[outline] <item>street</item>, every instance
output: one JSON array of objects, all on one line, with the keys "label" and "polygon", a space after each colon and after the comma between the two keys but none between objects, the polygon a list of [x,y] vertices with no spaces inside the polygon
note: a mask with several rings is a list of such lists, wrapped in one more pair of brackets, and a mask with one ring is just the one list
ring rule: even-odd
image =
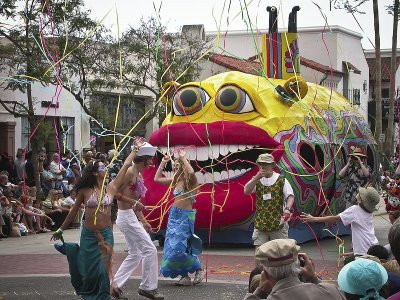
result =
[{"label": "street", "polygon": [[[7,299],[80,299],[75,295],[69,279],[67,259],[56,251],[50,241],[51,233],[25,236],[0,240],[0,300]],[[159,290],[169,299],[187,299],[189,294],[191,299],[242,299],[246,292],[249,274],[254,264],[254,248],[250,245],[230,245],[204,245],[205,250],[201,258],[203,266],[207,271],[207,280],[199,285],[188,287],[180,287],[174,286],[174,280],[160,277]],[[338,244],[334,238],[330,238],[319,241],[321,249],[319,249],[315,241],[308,242],[302,245],[302,252],[306,252],[314,261],[318,273],[325,281],[335,282],[338,271]],[[387,234],[390,227],[387,214],[381,209],[375,216],[374,220],[376,235],[381,244],[387,244]],[[126,256],[124,238],[120,231],[114,226],[115,247],[114,272]],[[123,289],[128,299],[145,299],[137,295],[137,287],[139,286],[141,271],[139,267]],[[79,241],[79,229],[71,229],[64,232],[65,239],[69,241]],[[340,237],[344,242],[347,251],[350,245],[350,236]],[[162,248],[158,247],[159,259],[163,249]]]}]

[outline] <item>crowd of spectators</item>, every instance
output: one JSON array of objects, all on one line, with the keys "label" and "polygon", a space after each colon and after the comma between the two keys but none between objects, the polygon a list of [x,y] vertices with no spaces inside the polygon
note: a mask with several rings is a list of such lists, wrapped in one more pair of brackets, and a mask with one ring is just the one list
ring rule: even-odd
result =
[{"label": "crowd of spectators", "polygon": [[275,239],[264,244],[256,251],[256,258],[262,263],[250,273],[248,292],[244,299],[266,299],[270,300],[277,299],[344,299],[348,300],[359,299],[379,300],[384,299],[396,300],[400,299],[400,220],[396,220],[390,229],[388,234],[389,244],[384,246],[380,245],[371,246],[366,256],[352,256],[351,260],[345,260],[345,265],[340,271],[336,282],[323,282],[317,275],[312,259],[308,257],[306,253],[301,253],[300,249],[295,240],[287,239]]},{"label": "crowd of spectators", "polygon": [[[40,189],[38,190],[35,184],[34,170],[32,160],[32,152],[28,152],[24,155],[23,149],[18,149],[14,160],[6,154],[0,155],[0,239],[9,237],[18,237],[30,234],[36,234],[58,229],[75,203],[76,192],[74,190],[75,183],[81,175],[82,169],[94,159],[98,159],[108,166],[113,159],[113,163],[109,167],[110,180],[117,173],[121,160],[114,159],[114,151],[109,151],[108,156],[103,153],[96,153],[95,149],[84,151],[82,155],[76,150],[72,153],[67,150],[59,157],[58,153],[48,154],[43,147],[38,155],[38,167],[40,178]],[[84,213],[83,206],[76,219],[71,223],[69,227],[79,227]]]}]

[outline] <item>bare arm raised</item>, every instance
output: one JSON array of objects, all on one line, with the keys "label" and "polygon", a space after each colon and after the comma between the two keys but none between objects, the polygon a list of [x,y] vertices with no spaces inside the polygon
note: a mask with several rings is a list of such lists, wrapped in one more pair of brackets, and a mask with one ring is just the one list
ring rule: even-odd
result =
[{"label": "bare arm raised", "polygon": [[196,186],[198,185],[197,177],[196,176],[193,168],[190,163],[186,158],[186,151],[182,149],[181,148],[178,152],[179,158],[183,165],[190,177],[191,182]]},{"label": "bare arm raised", "polygon": [[124,162],[124,163],[122,167],[118,173],[115,179],[110,182],[107,187],[107,192],[111,195],[113,198],[124,183],[126,174],[128,170],[136,156],[138,151],[145,141],[145,139],[141,137],[136,137],[134,140],[134,148]]},{"label": "bare arm raised", "polygon": [[161,161],[154,178],[154,181],[160,184],[165,185],[169,185],[171,184],[173,179],[172,178],[168,178],[162,177],[162,172],[166,165],[169,160],[171,159],[170,156],[167,155],[163,157],[162,161]]}]

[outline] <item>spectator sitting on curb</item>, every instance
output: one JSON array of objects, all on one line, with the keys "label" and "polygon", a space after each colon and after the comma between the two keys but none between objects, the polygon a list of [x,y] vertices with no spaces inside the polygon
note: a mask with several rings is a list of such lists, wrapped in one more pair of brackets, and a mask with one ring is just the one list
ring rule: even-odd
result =
[{"label": "spectator sitting on curb", "polygon": [[347,300],[353,300],[364,299],[375,300],[386,299],[389,294],[387,283],[388,279],[387,271],[378,263],[369,259],[357,258],[356,259],[343,267],[339,273],[338,278],[338,283],[339,287],[345,294]]},{"label": "spectator sitting on curb", "polygon": [[[400,216],[400,211],[390,211],[389,214],[389,220],[391,224],[394,224],[396,221]],[[388,252],[388,260],[393,260],[395,259],[392,253],[390,246],[390,244],[389,244],[384,245],[384,246]]]},{"label": "spectator sitting on curb", "polygon": [[[314,265],[305,253],[299,253],[300,247],[296,245],[296,241],[292,239],[276,239],[263,244],[256,250],[256,257],[260,262],[263,269],[259,286],[253,294],[248,293],[244,299],[247,300],[266,299],[270,300],[283,299],[294,299],[298,300],[309,299],[322,299],[326,300],[333,299],[346,299],[334,284],[326,283],[321,283],[315,273]],[[298,275],[301,275],[306,282],[301,282]],[[269,294],[267,298],[262,298],[264,294]],[[304,263],[303,267],[300,266]]]},{"label": "spectator sitting on curb", "polygon": [[362,258],[371,259],[379,263],[385,268],[387,272],[390,272],[395,273],[400,275],[400,269],[399,265],[395,259],[389,259],[389,251],[383,246],[379,245],[375,245],[370,247],[368,251],[366,256],[361,256]]},{"label": "spectator sitting on curb", "polygon": [[[400,220],[398,219],[392,226],[389,231],[388,238],[391,249],[394,256],[398,263],[400,264]],[[390,300],[400,300],[400,290],[395,293],[397,294],[391,293],[392,295],[387,299]],[[398,276],[392,276],[394,280],[400,281],[400,276],[396,275]],[[391,274],[390,272],[389,275],[389,279],[390,281]]]}]

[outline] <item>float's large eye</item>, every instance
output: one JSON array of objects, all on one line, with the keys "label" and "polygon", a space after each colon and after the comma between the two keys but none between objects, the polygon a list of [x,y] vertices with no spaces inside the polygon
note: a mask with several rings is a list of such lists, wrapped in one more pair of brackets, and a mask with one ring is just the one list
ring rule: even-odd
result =
[{"label": "float's large eye", "polygon": [[231,85],[229,86],[225,86],[219,90],[215,98],[215,102],[217,107],[221,110],[230,113],[236,113],[236,114],[249,112],[254,111],[254,107],[252,102],[246,92],[236,86]]},{"label": "float's large eye", "polygon": [[206,103],[210,98],[206,92],[202,88],[195,86],[187,86],[177,91],[174,97],[173,103],[173,107],[175,115],[181,116],[190,115],[195,113],[204,107]]}]

